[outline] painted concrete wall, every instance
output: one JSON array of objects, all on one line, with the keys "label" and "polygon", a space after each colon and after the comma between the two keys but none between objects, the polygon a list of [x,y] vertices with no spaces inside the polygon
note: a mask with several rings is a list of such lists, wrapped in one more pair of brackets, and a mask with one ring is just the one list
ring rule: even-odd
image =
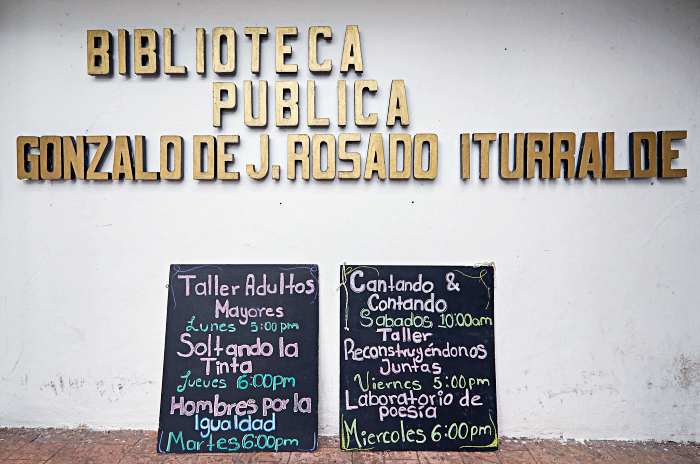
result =
[{"label": "painted concrete wall", "polygon": [[[508,436],[697,440],[700,429],[700,302],[698,287],[700,217],[698,111],[700,104],[700,13],[697,2],[431,2],[252,2],[120,2],[2,2],[0,9],[1,174],[0,179],[0,425],[157,428],[168,269],[170,263],[316,262],[321,266],[320,433],[337,434],[338,346],[337,269],[341,262],[439,264],[496,261],[497,372],[501,433]],[[211,74],[203,79],[194,74],[194,28],[233,25],[239,30],[239,84],[250,77],[248,43],[241,32],[248,25],[297,25],[302,33],[293,46],[303,92],[307,78],[305,37],[309,24],[334,26],[335,40],[323,50],[337,65],[330,77],[316,77],[322,114],[334,115],[342,32],[347,23],[361,26],[366,77],[380,81],[379,97],[368,100],[369,109],[384,114],[391,79],[407,81],[412,120],[409,132],[436,132],[440,138],[440,175],[435,183],[255,183],[247,178],[234,185],[192,181],[188,162],[183,183],[25,183],[15,179],[15,136],[22,134],[145,134],[154,163],[159,134],[180,133],[188,144],[193,133],[218,133],[211,125]],[[683,181],[551,182],[458,181],[460,131],[617,131],[619,163],[625,162],[629,130],[688,129],[679,164],[690,171]],[[85,73],[85,32],[87,28],[172,27],[176,33],[176,60],[191,67],[188,79],[93,79]],[[255,160],[258,134],[243,127],[240,111],[224,117],[224,131],[241,134],[240,160]],[[287,132],[271,127],[272,157],[281,163]],[[274,82],[272,40],[263,45],[263,78]]]}]

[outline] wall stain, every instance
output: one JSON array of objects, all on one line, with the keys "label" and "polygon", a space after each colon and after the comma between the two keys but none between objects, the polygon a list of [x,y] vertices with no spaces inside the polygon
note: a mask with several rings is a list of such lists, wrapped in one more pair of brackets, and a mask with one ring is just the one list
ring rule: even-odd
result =
[{"label": "wall stain", "polygon": [[[155,384],[154,380],[128,379],[117,377],[107,381],[102,379],[95,381],[87,380],[82,377],[64,377],[60,375],[40,386],[41,391],[48,390],[57,396],[64,394],[69,394],[73,391],[88,389],[95,389],[98,395],[111,402],[118,401],[123,394],[126,394],[130,387],[138,387]],[[26,374],[22,383],[25,385],[29,382]]]},{"label": "wall stain", "polygon": [[[558,391],[548,390],[544,392],[548,399],[553,399],[562,396],[570,395],[577,396],[593,396],[594,394],[606,392],[612,394],[620,394],[619,389],[614,383],[604,382],[604,379],[614,376],[612,372],[601,370],[584,370],[580,372],[581,382],[568,388],[564,388]],[[562,403],[563,401],[560,397]]]},{"label": "wall stain", "polygon": [[674,377],[679,386],[684,389],[688,390],[699,383],[700,379],[700,361],[692,359],[682,353],[674,362],[674,369],[676,373]]}]

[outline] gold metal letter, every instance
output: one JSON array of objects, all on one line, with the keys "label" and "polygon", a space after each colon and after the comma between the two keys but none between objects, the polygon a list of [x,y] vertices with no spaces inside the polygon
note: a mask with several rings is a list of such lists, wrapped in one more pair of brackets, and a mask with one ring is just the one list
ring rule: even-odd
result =
[{"label": "gold metal letter", "polygon": [[354,70],[356,74],[362,74],[363,70],[363,64],[359,29],[357,25],[348,25],[346,28],[340,68],[340,72],[347,73],[351,65]]},{"label": "gold metal letter", "polygon": [[[537,133],[534,132],[526,134],[526,179],[532,179],[535,175],[535,167],[538,161],[540,165],[540,179],[547,179],[551,178],[550,147],[550,136],[546,133]],[[537,150],[539,144],[542,150]]]},{"label": "gold metal letter", "polygon": [[318,118],[316,116],[316,103],[315,81],[311,80],[307,80],[307,122],[308,126],[313,127],[328,127],[330,124],[329,118],[322,117]]},{"label": "gold metal letter", "polygon": [[577,178],[582,179],[588,176],[594,179],[600,179],[602,176],[602,163],[601,159],[599,135],[597,132],[584,132],[582,139],[577,171]]},{"label": "gold metal letter", "polygon": [[326,41],[330,42],[332,38],[332,29],[328,26],[309,26],[308,49],[308,62],[309,70],[313,73],[329,73],[332,68],[332,61],[329,59],[325,59],[322,63],[318,64],[318,36],[322,36]]},{"label": "gold metal letter", "polygon": [[479,143],[480,147],[480,170],[479,168],[480,175],[480,179],[488,179],[490,174],[489,166],[490,162],[489,156],[491,143],[497,139],[496,133],[473,133],[472,138],[473,142]]},{"label": "gold metal letter", "polygon": [[629,169],[621,170],[615,169],[615,144],[614,140],[615,136],[614,132],[604,132],[603,137],[604,153],[603,162],[604,178],[609,179],[622,179],[631,177]]},{"label": "gold metal letter", "polygon": [[[312,139],[312,154],[313,178],[317,180],[331,180],[335,179],[336,173],[336,144],[335,137],[330,134],[315,134]],[[322,170],[322,145],[326,145],[326,169]]]},{"label": "gold metal letter", "polygon": [[354,106],[355,124],[358,126],[376,126],[378,121],[378,117],[377,113],[372,113],[366,116],[364,115],[363,102],[364,91],[366,90],[372,93],[376,93],[378,87],[376,80],[356,80],[354,86]]},{"label": "gold metal letter", "polygon": [[[215,179],[215,175],[216,165],[215,161],[216,155],[216,140],[214,136],[210,135],[193,135],[193,178],[199,180],[211,180]],[[206,145],[206,165],[203,167],[203,150]]]},{"label": "gold metal letter", "polygon": [[361,171],[361,155],[357,152],[347,152],[347,145],[351,143],[359,143],[361,140],[361,135],[358,133],[341,133],[339,136],[339,140],[338,159],[341,161],[350,161],[352,164],[352,170],[338,170],[338,178],[342,180],[355,180],[360,179]]},{"label": "gold metal letter", "polygon": [[56,180],[62,178],[62,166],[63,162],[62,157],[62,149],[61,138],[58,136],[42,136],[40,139],[40,177],[44,180]]},{"label": "gold metal letter", "polygon": [[130,137],[121,135],[115,137],[113,155],[112,180],[118,180],[125,179],[132,180],[134,179],[133,170],[133,159],[131,151]]},{"label": "gold metal letter", "polygon": [[204,28],[196,28],[196,73],[201,75],[205,75],[205,61],[206,63],[205,53],[206,47],[205,42],[205,38],[206,32]]},{"label": "gold metal letter", "polygon": [[[212,61],[213,71],[218,74],[230,74],[235,72],[236,64],[236,39],[235,30],[231,27],[214,27],[212,34]],[[226,59],[222,60],[221,52],[224,42],[226,46]]]},{"label": "gold metal letter", "polygon": [[524,154],[525,148],[525,133],[515,133],[514,152],[514,166],[512,170],[510,169],[509,140],[509,133],[501,133],[499,137],[500,159],[499,174],[502,179],[511,180],[519,179],[523,178],[525,158]]},{"label": "gold metal letter", "polygon": [[[212,107],[213,127],[221,127],[221,114],[222,110],[226,110],[235,109],[237,101],[236,87],[233,82],[214,82],[212,89]],[[222,98],[226,95],[225,99]]]},{"label": "gold metal letter", "polygon": [[98,29],[100,30],[87,30],[87,71],[89,75],[108,75],[111,71],[111,33],[106,30]]},{"label": "gold metal letter", "polygon": [[390,127],[394,126],[397,118],[399,118],[401,126],[405,127],[409,125],[409,115],[405,84],[404,80],[392,80],[391,87],[386,124]]},{"label": "gold metal letter", "polygon": [[337,86],[338,106],[338,127],[345,127],[347,119],[347,95],[346,80],[338,80]]},{"label": "gold metal letter", "polygon": [[263,80],[258,81],[258,98],[257,117],[254,116],[253,105],[253,100],[252,81],[248,80],[244,80],[244,122],[247,127],[265,127],[267,124],[267,93],[268,85],[267,81]]},{"label": "gold metal letter", "polygon": [[256,170],[255,165],[249,162],[246,166],[246,172],[249,177],[255,180],[262,180],[267,177],[269,166],[269,136],[266,134],[260,134],[260,168]]},{"label": "gold metal letter", "polygon": [[673,160],[679,158],[679,151],[672,149],[672,142],[676,140],[683,140],[687,138],[687,131],[683,130],[677,130],[675,131],[661,131],[658,137],[659,139],[659,150],[661,159],[660,174],[662,178],[680,178],[687,177],[687,169],[676,169],[672,168],[672,164]]},{"label": "gold metal letter", "polygon": [[220,180],[239,180],[239,172],[233,170],[229,172],[226,168],[229,163],[235,163],[235,155],[232,153],[227,153],[226,150],[227,146],[231,144],[239,144],[239,136],[234,134],[235,135],[221,135],[217,136],[216,144],[217,156],[217,178]]},{"label": "gold metal letter", "polygon": [[164,28],[163,32],[164,38],[164,49],[163,53],[164,64],[163,66],[165,74],[172,75],[187,75],[187,67],[181,65],[179,66],[174,64],[173,30],[170,28]]},{"label": "gold metal letter", "polygon": [[118,29],[118,71],[120,75],[128,75],[128,54],[129,34],[127,30],[123,29]]},{"label": "gold metal letter", "polygon": [[86,172],[86,179],[89,180],[104,181],[111,180],[111,172],[104,172],[99,170],[103,159],[111,142],[110,137],[105,135],[94,135],[92,136],[86,136],[85,138],[87,145],[98,145],[95,149],[95,153],[91,159]]},{"label": "gold metal letter", "polygon": [[287,64],[285,61],[287,56],[291,56],[292,52],[292,46],[285,43],[285,37],[296,37],[298,33],[297,27],[283,27],[276,27],[275,42],[276,45],[275,50],[276,73],[296,73],[298,69],[297,64]]},{"label": "gold metal letter", "polygon": [[[296,180],[296,164],[301,162],[301,172],[303,180],[309,180],[310,176],[309,149],[309,136],[305,134],[289,134],[287,140],[287,176],[288,180]],[[297,144],[301,149],[300,153],[296,151]]]},{"label": "gold metal letter", "polygon": [[[173,135],[165,135],[160,137],[160,175],[163,180],[182,180],[182,146],[183,144],[182,137]],[[169,156],[169,150],[172,146],[172,169],[170,169]]]},{"label": "gold metal letter", "polygon": [[39,180],[39,153],[31,153],[32,148],[39,148],[39,137],[20,135],[17,139],[17,179],[24,179]]},{"label": "gold metal letter", "polygon": [[[565,163],[564,168],[564,174],[566,179],[570,179],[574,177],[575,169],[575,153],[576,137],[573,132],[552,132],[551,137],[552,167],[552,178],[556,179],[560,178],[562,163]],[[561,149],[563,145],[565,148]]]},{"label": "gold metal letter", "polygon": [[370,136],[364,174],[364,179],[371,180],[375,172],[377,173],[379,179],[382,180],[386,179],[386,164],[384,152],[383,138],[381,133],[371,133]]},{"label": "gold metal letter", "polygon": [[158,73],[157,34],[154,29],[134,29],[134,72],[138,75],[149,75]]},{"label": "gold metal letter", "polygon": [[[298,123],[299,115],[298,99],[299,87],[298,82],[294,81],[277,81],[275,87],[275,121],[277,127],[297,127]],[[289,99],[284,99],[285,90],[289,90]],[[285,109],[289,110],[289,116],[285,118]]]},{"label": "gold metal letter", "polygon": [[68,180],[77,178],[78,179],[85,179],[85,140],[84,136],[77,136],[74,143],[73,137],[67,136],[62,136],[63,165],[63,179]]},{"label": "gold metal letter", "polygon": [[23,180],[28,179],[35,180],[39,180],[39,163],[40,153],[31,153],[31,149],[39,149],[40,141],[39,137],[33,136],[18,136],[16,142],[17,178]]},{"label": "gold metal letter", "polygon": [[[413,154],[414,170],[414,179],[434,180],[436,178],[438,170],[438,137],[436,134],[428,133],[424,133],[420,134],[416,134],[414,138],[414,150]],[[428,143],[428,168],[423,170],[423,145]]]},{"label": "gold metal letter", "polygon": [[470,179],[470,155],[471,141],[469,133],[462,133],[460,136],[460,155],[461,179],[466,180]]},{"label": "gold metal letter", "polygon": [[[633,174],[633,178],[650,178],[657,175],[657,153],[656,134],[653,132],[633,132],[629,134],[631,140],[630,147],[631,153],[630,155]],[[644,147],[646,154],[643,159],[642,151]]]},{"label": "gold metal letter", "polygon": [[267,27],[244,27],[244,34],[250,37],[252,43],[251,50],[251,72],[256,74],[260,73],[261,40],[268,35],[268,31]]},{"label": "gold metal letter", "polygon": [[158,172],[153,172],[147,171],[145,147],[145,137],[142,135],[135,135],[134,138],[135,145],[134,149],[135,161],[135,173],[134,178],[137,180],[153,181],[158,180],[159,176]]},{"label": "gold metal letter", "polygon": [[[389,176],[390,179],[403,180],[409,179],[411,175],[412,139],[410,134],[404,133],[389,133],[389,165],[390,163]],[[401,164],[401,169],[398,168],[398,146],[400,143],[402,147],[403,157]]]}]

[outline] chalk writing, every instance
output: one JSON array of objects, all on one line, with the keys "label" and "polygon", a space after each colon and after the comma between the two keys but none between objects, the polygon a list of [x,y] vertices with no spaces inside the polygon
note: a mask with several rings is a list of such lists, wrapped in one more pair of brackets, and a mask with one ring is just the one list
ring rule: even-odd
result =
[{"label": "chalk writing", "polygon": [[494,450],[498,448],[498,437],[495,387],[493,285],[494,268],[490,266],[466,267],[442,266],[362,266],[342,265],[340,274],[341,344],[340,432],[342,450]]},{"label": "chalk writing", "polygon": [[172,265],[170,275],[160,420],[157,448],[160,453],[214,453],[270,451],[313,451],[317,442],[318,337],[318,274],[316,265]]}]

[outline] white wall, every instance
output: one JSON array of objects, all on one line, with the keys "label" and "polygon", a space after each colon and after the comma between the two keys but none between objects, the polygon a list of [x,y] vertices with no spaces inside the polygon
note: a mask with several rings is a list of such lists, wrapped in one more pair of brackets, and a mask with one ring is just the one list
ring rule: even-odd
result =
[{"label": "white wall", "polygon": [[[3,151],[0,181],[0,426],[87,426],[99,428],[157,428],[168,269],[170,263],[316,262],[321,269],[320,433],[337,434],[338,344],[338,267],[340,263],[462,264],[496,261],[496,333],[500,432],[507,436],[697,440],[700,429],[700,299],[698,295],[700,192],[698,113],[700,105],[700,13],[697,2],[502,2],[341,2],[147,2],[3,2],[0,8],[0,146]],[[411,133],[436,131],[440,138],[440,170],[436,183],[321,182],[197,183],[187,162],[183,183],[27,183],[16,180],[15,137],[21,134],[145,134],[153,162],[160,134],[177,133],[185,138],[189,162],[192,133],[219,133],[211,127],[210,86],[215,77],[194,75],[194,28],[233,25],[239,30],[239,83],[249,78],[249,47],[241,28],[250,25],[297,25],[302,33],[294,48],[303,90],[307,78],[305,37],[309,25],[333,25],[335,41],[324,49],[337,66],[331,77],[316,77],[322,113],[335,115],[334,90],[345,24],[360,25],[367,78],[379,80],[380,92],[369,108],[383,115],[391,79],[407,81],[411,111]],[[687,129],[690,137],[681,147],[681,164],[690,174],[683,181],[549,182],[458,181],[458,134],[463,131],[616,131],[619,163],[625,162],[629,130]],[[92,78],[85,73],[85,32],[87,28],[174,27],[178,61],[191,67],[188,79]],[[256,159],[258,134],[243,127],[241,111],[225,117],[225,131],[241,134],[240,163]],[[286,132],[269,126],[274,159],[283,162]],[[264,43],[262,78],[274,83],[272,39]]]}]

